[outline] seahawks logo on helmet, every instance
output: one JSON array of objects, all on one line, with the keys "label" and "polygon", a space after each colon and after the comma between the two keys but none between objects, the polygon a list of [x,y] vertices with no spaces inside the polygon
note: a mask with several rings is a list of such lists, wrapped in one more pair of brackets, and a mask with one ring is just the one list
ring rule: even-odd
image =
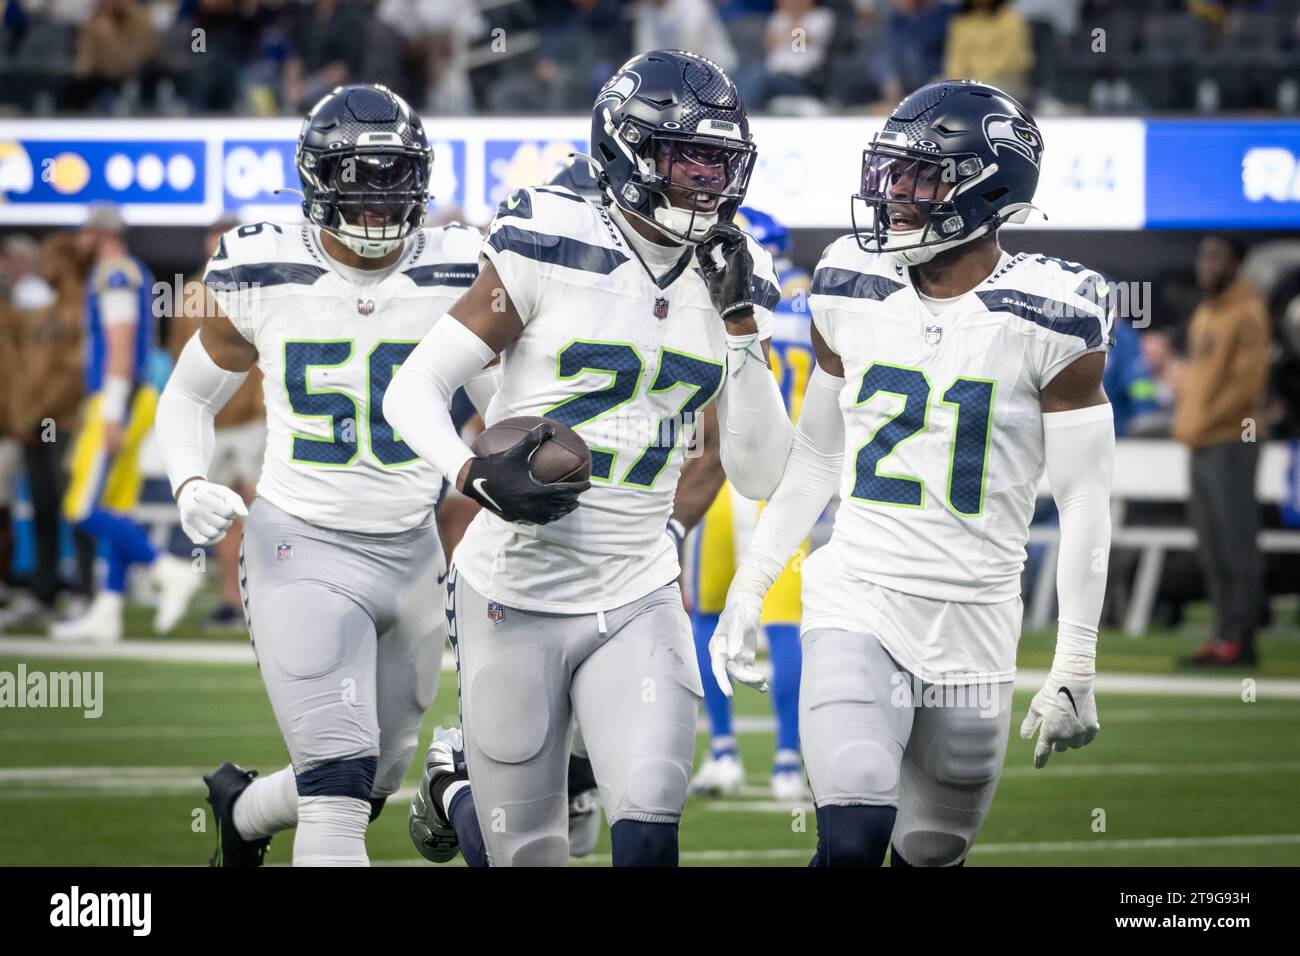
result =
[{"label": "seahawks logo on helmet", "polygon": [[1037,168],[1043,147],[1041,136],[1037,129],[1022,118],[1005,114],[990,114],[983,119],[984,134],[991,150],[996,154],[1003,148],[1009,149],[1025,158]]},{"label": "seahawks logo on helmet", "polygon": [[641,76],[634,71],[629,70],[618,74],[614,77],[602,88],[597,97],[597,103],[613,99],[613,108],[617,108],[633,97],[641,86]]}]

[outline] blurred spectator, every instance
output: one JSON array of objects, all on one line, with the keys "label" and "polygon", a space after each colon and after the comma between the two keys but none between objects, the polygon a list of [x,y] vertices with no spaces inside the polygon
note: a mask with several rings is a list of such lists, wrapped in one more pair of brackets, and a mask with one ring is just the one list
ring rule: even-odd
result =
[{"label": "blurred spectator", "polygon": [[488,25],[476,9],[462,0],[379,0],[376,18],[404,37],[407,55],[415,58],[421,64],[424,84],[423,111],[431,116],[469,113],[473,108],[468,72],[469,43],[484,33]]},{"label": "blurred spectator", "polygon": [[1057,92],[1057,64],[1066,52],[1067,39],[1076,35],[1084,0],[1015,0],[1015,9],[1029,26],[1034,62],[1031,84],[1035,94],[1056,96]]},{"label": "blurred spectator", "polygon": [[1003,0],[964,0],[959,11],[950,21],[944,57],[944,75],[952,79],[973,79],[996,86],[1014,97],[1024,99],[1029,90],[1028,79],[1034,60],[1029,29],[1024,19]]},{"label": "blurred spectator", "polygon": [[[16,311],[10,330],[16,359],[11,380],[12,400],[6,430],[20,443],[32,506],[35,555],[30,595],[19,595],[0,616],[0,629],[50,622],[60,589],[60,534],[61,500],[65,486],[64,467],[83,394],[82,359],[83,300],[88,264],[72,233],[64,231],[47,236],[40,251],[43,274],[53,291],[53,300],[41,308]],[[94,541],[82,535],[75,535],[78,594],[90,595],[94,557]]]},{"label": "blurred spectator", "polygon": [[1114,324],[1115,342],[1107,356],[1102,384],[1113,409],[1116,434],[1120,436],[1126,435],[1133,418],[1155,411],[1155,386],[1151,372],[1143,355],[1138,334],[1129,322],[1117,318]]},{"label": "blurred spectator", "polygon": [[84,304],[87,341],[84,372],[87,396],[72,454],[72,475],[64,502],[65,517],[76,529],[96,537],[107,558],[108,578],[83,617],[54,625],[50,635],[57,640],[111,642],[121,640],[127,575],[132,564],[145,567],[158,591],[158,609],[154,624],[155,632],[167,633],[176,625],[202,581],[186,561],[157,550],[133,515],[143,483],[138,461],[140,444],[151,429],[158,395],[146,380],[146,360],[155,338],[152,277],[144,263],[129,254],[125,239],[125,225],[116,205],[93,202],[77,241],[94,262]]},{"label": "blurred spectator", "polygon": [[835,26],[834,14],[813,0],[778,0],[775,12],[768,22],[765,44],[766,50],[765,66],[766,72],[761,93],[754,107],[761,108],[777,97],[812,97],[819,92],[816,76],[825,64]]},{"label": "blurred spectator", "polygon": [[98,0],[92,14],[82,25],[78,34],[73,72],[74,78],[67,91],[67,102],[72,109],[81,110],[94,107],[107,108],[113,96],[122,92],[126,81],[137,78],[141,68],[157,53],[158,39],[149,6],[136,0]]},{"label": "blurred spectator", "polygon": [[53,302],[55,294],[40,272],[40,248],[38,243],[28,235],[15,234],[6,238],[0,248],[0,285],[15,308],[25,310],[44,308]]},{"label": "blurred spectator", "polygon": [[516,114],[535,112],[589,111],[598,90],[631,54],[631,25],[619,0],[534,0],[538,38],[537,52],[531,63],[524,61],[491,84],[484,94],[485,104],[490,111]]},{"label": "blurred spectator", "polygon": [[885,20],[876,63],[884,106],[891,108],[909,93],[938,77],[943,72],[943,57],[949,22],[954,8],[943,0],[893,0],[890,11]]},{"label": "blurred spectator", "polygon": [[[259,0],[192,0],[193,17],[188,24],[189,30],[202,31],[202,51],[192,51],[192,38],[184,32],[169,38],[182,44],[176,67],[184,74],[185,96],[190,109],[196,112],[227,112],[244,106],[243,90],[247,80],[247,71],[253,56],[259,52],[256,40],[259,29]],[[169,45],[163,56],[175,55],[176,51]]]},{"label": "blurred spectator", "polygon": [[283,107],[290,113],[306,112],[315,101],[337,85],[366,81],[364,71],[369,29],[368,15],[359,0],[314,0],[306,14],[299,17],[294,41],[295,53],[285,62]]},{"label": "blurred spectator", "polygon": [[[230,487],[251,504],[262,466],[266,443],[266,416],[262,393],[263,375],[255,365],[244,382],[215,418],[215,435],[208,480]],[[229,532],[215,547],[221,587],[221,603],[207,621],[210,626],[227,627],[243,625],[239,587],[239,555],[243,521],[236,518]],[[186,281],[181,301],[182,306],[172,318],[168,336],[168,349],[174,361],[200,327],[208,297],[199,274]],[[225,232],[238,226],[238,220],[228,217],[213,224],[206,236],[206,257],[211,258]]]},{"label": "blurred spectator", "polygon": [[707,0],[637,0],[634,6],[633,54],[660,49],[675,49],[688,50],[711,59],[728,72],[734,71],[738,63],[737,54],[714,6]]},{"label": "blurred spectator", "polygon": [[1220,236],[1207,236],[1200,244],[1195,264],[1196,278],[1202,297],[1188,328],[1188,364],[1179,394],[1172,436],[1191,448],[1191,493],[1188,510],[1197,534],[1200,560],[1215,610],[1215,631],[1194,659],[1196,663],[1214,665],[1253,664],[1255,660],[1254,638],[1262,604],[1262,565],[1257,543],[1260,518],[1255,489],[1259,431],[1268,373],[1270,328],[1266,308],[1252,285],[1239,273],[1244,251],[1239,244]]},{"label": "blurred spectator", "polygon": [[1131,417],[1127,427],[1127,434],[1136,437],[1168,437],[1172,426],[1176,396],[1181,384],[1185,363],[1168,333],[1161,330],[1150,330],[1141,334],[1139,341],[1142,358],[1148,369],[1152,387],[1150,408]]}]

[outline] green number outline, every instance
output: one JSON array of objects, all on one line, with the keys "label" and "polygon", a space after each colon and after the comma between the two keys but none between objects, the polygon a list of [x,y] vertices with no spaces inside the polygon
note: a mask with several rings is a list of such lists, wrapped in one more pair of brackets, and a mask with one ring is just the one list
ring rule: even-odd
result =
[{"label": "green number outline", "polygon": [[949,450],[947,500],[954,513],[965,517],[974,518],[983,517],[986,499],[986,486],[991,445],[993,416],[998,385],[997,380],[964,376],[955,377],[944,391],[943,396],[947,394],[955,384],[962,381],[984,383],[991,385],[989,396],[987,418],[985,424],[985,441],[983,453],[979,498],[980,506],[977,512],[966,512],[959,509],[952,501],[952,490],[955,479],[955,457],[961,408],[959,402],[941,398],[940,404],[952,406],[955,410],[953,421],[953,434]]},{"label": "green number outline", "polygon": [[[892,456],[902,444],[928,429],[929,399],[933,391],[931,382],[923,369],[879,361],[871,363],[864,371],[859,381],[859,392],[866,375],[877,366],[889,367],[904,371],[919,372],[925,380],[927,389],[923,402],[923,412],[922,421],[915,430],[895,443],[889,453],[875,461],[874,477],[895,479],[920,485],[920,501],[916,505],[898,502],[889,502],[849,494],[851,499],[884,506],[917,510],[925,508],[927,491],[924,480],[913,476],[882,473],[879,467]],[[879,424],[870,437],[854,454],[854,473],[851,488],[857,486],[858,472],[858,459],[862,451],[874,441],[878,432],[905,412],[910,394],[878,388],[870,395],[854,404],[855,409],[869,402],[878,394],[892,394],[903,398],[904,404],[895,414]]]},{"label": "green number outline", "polygon": [[[291,429],[290,454],[292,462],[313,467],[332,468],[349,467],[359,458],[361,447],[360,434],[361,424],[356,400],[344,392],[328,390],[313,390],[310,385],[310,369],[315,368],[340,368],[351,360],[355,352],[355,339],[285,339],[282,344],[282,366],[285,374],[281,376],[281,385],[285,393],[287,406],[296,418],[328,420],[331,438],[326,439],[311,435],[305,435]],[[288,370],[287,350],[290,344],[346,344],[350,347],[344,359],[336,363],[303,363],[303,384],[305,395],[341,395],[352,404],[352,416],[356,437],[353,454],[349,460],[337,463],[313,461],[296,457],[294,450],[298,439],[317,444],[332,444],[337,442],[333,437],[334,415],[311,415],[299,413],[295,410],[285,380]]]}]

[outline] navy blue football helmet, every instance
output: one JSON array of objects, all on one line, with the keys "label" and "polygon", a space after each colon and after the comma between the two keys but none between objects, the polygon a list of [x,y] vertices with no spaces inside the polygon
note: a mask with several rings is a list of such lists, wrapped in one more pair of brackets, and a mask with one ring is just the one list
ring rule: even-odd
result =
[{"label": "navy blue football helmet", "polygon": [[401,97],[380,85],[368,84],[337,87],[318,101],[305,118],[298,141],[295,159],[303,189],[303,212],[308,220],[334,236],[358,254],[370,258],[386,255],[423,224],[427,209],[433,158],[420,118]]},{"label": "navy blue football helmet", "polygon": [[[1030,211],[1039,176],[1044,141],[1032,116],[1011,95],[978,81],[940,81],[921,88],[903,100],[864,153],[860,190],[851,201],[854,234],[865,251],[894,253],[906,265],[915,265],[1010,222],[1024,222]],[[869,208],[870,224],[858,226],[858,203]]]},{"label": "navy blue football helmet", "polygon": [[590,201],[600,203],[604,198],[591,164],[586,158],[575,154],[571,156],[553,177],[548,181],[547,185],[566,187],[575,193]]},{"label": "navy blue football helmet", "polygon": [[625,63],[598,93],[593,110],[591,134],[592,157],[599,169],[599,185],[621,209],[646,221],[675,243],[697,243],[716,222],[731,222],[746,193],[756,156],[744,103],[734,83],[718,65],[699,55],[681,51],[656,51],[634,57]]}]

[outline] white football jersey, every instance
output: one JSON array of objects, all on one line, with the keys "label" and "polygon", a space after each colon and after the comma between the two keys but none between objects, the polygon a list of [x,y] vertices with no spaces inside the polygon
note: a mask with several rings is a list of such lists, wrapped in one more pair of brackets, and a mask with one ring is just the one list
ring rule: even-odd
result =
[{"label": "white football jersey", "polygon": [[404,255],[393,268],[371,282],[343,276],[323,252],[317,227],[256,223],[226,232],[207,269],[204,280],[235,327],[257,348],[264,381],[268,431],[266,454],[256,493],[300,519],[323,527],[367,533],[394,533],[426,522],[441,490],[441,475],[407,446],[383,417],[383,395],[394,373],[434,323],[477,277],[479,232],[459,225],[421,230],[408,239]]},{"label": "white football jersey", "polygon": [[1077,264],[1033,254],[1004,255],[994,273],[937,317],[922,303],[907,271],[889,255],[862,251],[852,235],[830,245],[816,270],[810,302],[814,323],[827,344],[843,360],[846,382],[839,399],[845,422],[845,458],[840,490],[841,502],[829,547],[846,575],[891,590],[939,601],[992,604],[1018,597],[1029,526],[1045,461],[1040,392],[1062,368],[1086,353],[1107,350],[1111,336],[1109,300],[1103,277]]},{"label": "white football jersey", "polygon": [[[521,337],[503,352],[499,394],[492,401],[487,424],[518,415],[544,416],[570,425],[588,443],[593,459],[592,484],[574,513],[546,526],[513,525],[484,510],[474,519],[456,553],[456,565],[478,592],[511,607],[562,613],[584,613],[617,608],[678,578],[677,553],[666,528],[694,417],[725,388],[726,333],[690,251],[684,250],[682,263],[656,282],[605,211],[561,186],[514,191],[500,206],[481,251],[494,265],[525,325]],[[751,239],[748,245],[754,262],[753,295],[761,339],[769,337],[779,292],[770,255]]]}]

